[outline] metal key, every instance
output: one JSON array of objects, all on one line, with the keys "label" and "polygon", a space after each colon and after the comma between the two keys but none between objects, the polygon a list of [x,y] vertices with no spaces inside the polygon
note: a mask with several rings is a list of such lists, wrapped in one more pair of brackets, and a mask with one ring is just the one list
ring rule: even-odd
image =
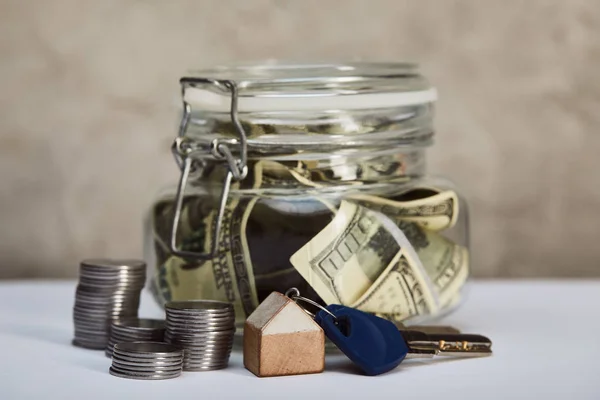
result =
[{"label": "metal key", "polygon": [[466,357],[480,357],[492,355],[492,343],[490,339],[482,335],[476,334],[448,333],[428,333],[410,329],[412,330],[399,330],[409,348],[409,352],[406,358],[415,358],[432,357],[436,355],[443,356]]},{"label": "metal key", "polygon": [[481,335],[477,335],[454,333],[427,333],[415,330],[399,330],[397,326],[389,321],[374,315],[341,305],[331,304],[324,308],[316,314],[315,320],[323,329],[327,337],[347,356],[368,375],[378,375],[386,372],[394,368],[407,358],[427,358],[439,355],[465,356],[470,357],[491,355],[491,340]]},{"label": "metal key", "polygon": [[291,289],[285,293],[297,303],[301,301],[321,309],[315,315],[303,307],[306,313],[313,317],[323,330],[326,336],[349,358],[368,375],[378,375],[389,371],[397,366],[406,358],[427,358],[439,355],[466,357],[486,356],[491,354],[491,342],[487,337],[480,335],[462,334],[456,328],[445,326],[438,327],[430,326],[414,326],[409,329],[398,329],[405,327],[401,324],[395,324],[378,316],[345,306],[336,304],[329,304],[326,308],[310,299],[300,296],[297,289]]}]

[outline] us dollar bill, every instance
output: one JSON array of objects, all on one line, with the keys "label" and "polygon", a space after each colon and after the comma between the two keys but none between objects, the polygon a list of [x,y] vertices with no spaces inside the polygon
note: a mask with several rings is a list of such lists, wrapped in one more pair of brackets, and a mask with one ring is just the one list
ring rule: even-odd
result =
[{"label": "us dollar bill", "polygon": [[467,248],[459,245],[448,239],[438,232],[429,231],[414,223],[404,222],[400,222],[399,227],[404,233],[412,245],[429,276],[433,282],[439,294],[441,305],[445,307],[451,304],[454,299],[459,296],[462,288],[469,275],[469,254]]},{"label": "us dollar bill", "polygon": [[379,215],[362,206],[343,200],[339,209],[333,220],[311,240],[291,257],[290,261],[303,278],[308,282],[325,303],[330,304],[334,303],[352,306],[365,311],[392,314],[397,318],[403,320],[416,315],[435,313],[439,306],[437,297],[429,280],[415,253],[410,248],[410,244],[399,229],[393,225],[394,232],[390,232],[390,226],[385,226]]},{"label": "us dollar bill", "polygon": [[[252,313],[258,304],[258,298],[246,235],[246,224],[257,198],[251,199],[233,199],[229,201],[225,210],[220,234],[218,239],[217,250],[213,258],[206,261],[186,259],[171,254],[163,263],[159,264],[154,279],[154,292],[160,295],[161,301],[200,299],[211,299],[231,302],[234,306],[237,324],[242,323],[248,315]],[[198,241],[192,240],[190,244],[194,246],[194,251],[207,252],[211,247],[213,238],[212,234],[217,217],[216,210],[206,215],[200,229],[206,230],[203,235],[203,242],[200,247]],[[183,250],[190,250],[183,236],[182,245]]]},{"label": "us dollar bill", "polygon": [[394,200],[367,194],[356,194],[348,196],[354,201],[372,210],[381,212],[397,222],[407,221],[416,223],[422,227],[432,231],[440,231],[450,228],[455,225],[458,215],[458,210],[459,204],[456,192],[450,190],[440,191],[436,189],[416,189],[421,193],[425,193],[421,196],[414,196],[417,198],[411,198],[411,192],[407,192],[404,196],[408,200]]}]

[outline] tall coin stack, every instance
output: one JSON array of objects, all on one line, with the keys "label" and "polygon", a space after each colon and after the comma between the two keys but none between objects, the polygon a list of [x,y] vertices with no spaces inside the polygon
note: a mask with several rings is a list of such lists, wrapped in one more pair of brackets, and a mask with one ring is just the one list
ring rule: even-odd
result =
[{"label": "tall coin stack", "polygon": [[165,325],[165,320],[149,319],[145,319],[134,317],[129,317],[113,321],[110,330],[110,337],[105,352],[108,357],[112,357],[113,349],[115,344],[126,342],[136,342],[140,341],[155,342],[160,342],[164,341]]},{"label": "tall coin stack", "polygon": [[115,319],[137,316],[140,299],[140,293],[145,284],[146,274],[146,264],[142,261],[128,260],[91,259],[81,262],[79,283],[76,290],[73,314],[75,329],[74,345],[91,349],[105,349],[109,340],[111,322]]},{"label": "tall coin stack", "polygon": [[233,343],[235,328],[235,319],[234,308],[230,303],[206,300],[196,301],[178,301],[166,303],[166,326],[165,341],[183,347],[184,352],[183,371],[203,371],[221,369],[227,367]]},{"label": "tall coin stack", "polygon": [[120,343],[115,345],[112,360],[112,365],[109,370],[110,374],[118,377],[134,379],[153,380],[174,378],[179,376],[182,371],[183,352],[181,348],[166,343],[152,342],[129,342],[127,343]]}]

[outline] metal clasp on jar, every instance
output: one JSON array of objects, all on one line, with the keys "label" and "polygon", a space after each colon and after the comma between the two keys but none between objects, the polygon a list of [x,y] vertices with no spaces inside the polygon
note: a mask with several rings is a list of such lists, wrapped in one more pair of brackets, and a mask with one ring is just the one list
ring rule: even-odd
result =
[{"label": "metal clasp on jar", "polygon": [[[182,95],[184,108],[178,136],[174,141],[172,147],[173,154],[181,170],[181,174],[175,200],[175,207],[170,240],[170,249],[173,254],[182,257],[206,260],[214,257],[221,229],[224,212],[228,198],[232,179],[236,181],[243,180],[248,174],[247,161],[247,137],[244,129],[238,117],[238,91],[235,82],[228,80],[215,80],[199,78],[183,78],[179,81],[182,86]],[[211,143],[211,153],[216,159],[227,160],[228,170],[223,183],[216,222],[214,228],[210,251],[204,253],[182,250],[177,248],[177,232],[181,215],[185,190],[190,173],[197,167],[197,163],[192,156],[193,149],[185,135],[191,116],[191,107],[186,101],[184,95],[186,87],[211,84],[229,91],[231,95],[230,116],[239,136],[239,159],[234,156],[228,144],[215,139]]]}]

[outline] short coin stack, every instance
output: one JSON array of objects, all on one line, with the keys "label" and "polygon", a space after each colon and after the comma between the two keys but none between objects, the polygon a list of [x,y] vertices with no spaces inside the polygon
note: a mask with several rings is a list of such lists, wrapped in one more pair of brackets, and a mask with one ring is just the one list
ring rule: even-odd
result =
[{"label": "short coin stack", "polygon": [[137,316],[140,299],[140,291],[144,287],[146,276],[146,264],[142,261],[128,260],[91,259],[81,262],[79,283],[76,290],[73,314],[75,329],[74,345],[92,349],[105,349],[109,340],[110,324],[114,319]]},{"label": "short coin stack", "polygon": [[110,338],[105,351],[108,357],[112,356],[114,345],[119,343],[128,342],[146,341],[151,342],[161,342],[164,340],[165,326],[165,320],[135,318],[137,317],[131,317],[113,321],[110,330]]},{"label": "short coin stack", "polygon": [[177,346],[158,342],[129,342],[125,343],[120,343],[115,345],[112,358],[112,365],[109,370],[112,375],[124,378],[149,380],[168,379],[177,377],[182,373],[183,353],[181,348]]},{"label": "short coin stack", "polygon": [[176,301],[167,303],[165,307],[166,311],[166,328],[165,341],[184,347],[183,369],[187,371],[203,371],[221,369],[227,367],[233,343],[235,328],[235,316],[233,307],[230,303],[206,300],[196,301]]}]

